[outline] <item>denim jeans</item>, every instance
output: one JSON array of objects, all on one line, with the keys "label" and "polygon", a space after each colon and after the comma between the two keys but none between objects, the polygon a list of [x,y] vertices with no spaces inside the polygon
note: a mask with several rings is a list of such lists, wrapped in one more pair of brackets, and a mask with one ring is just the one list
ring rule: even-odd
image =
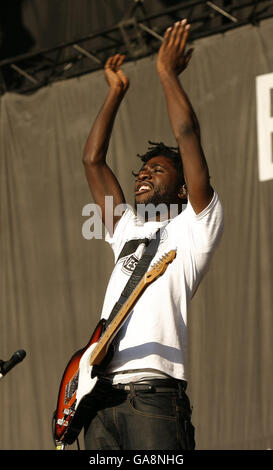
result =
[{"label": "denim jeans", "polygon": [[89,425],[85,426],[85,450],[191,450],[195,449],[194,428],[191,422],[191,411],[189,399],[184,390],[148,392],[132,390],[128,392],[113,389],[111,385],[98,384],[96,390],[96,412]]}]

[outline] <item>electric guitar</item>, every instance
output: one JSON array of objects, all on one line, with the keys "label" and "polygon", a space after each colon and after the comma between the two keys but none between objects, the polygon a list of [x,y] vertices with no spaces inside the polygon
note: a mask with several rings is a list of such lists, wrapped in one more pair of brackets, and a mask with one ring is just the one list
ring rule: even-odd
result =
[{"label": "electric guitar", "polygon": [[60,385],[57,404],[57,408],[54,415],[54,438],[57,449],[63,449],[66,444],[72,444],[77,438],[84,424],[85,417],[90,413],[90,403],[92,403],[92,391],[94,391],[98,378],[96,374],[96,368],[99,367],[109,354],[109,348],[115,336],[127,319],[136,303],[148,285],[154,281],[165,272],[169,263],[173,261],[176,255],[176,250],[171,250],[166,254],[154,265],[150,269],[141,279],[135,288],[106,329],[105,328],[106,319],[101,319],[95,329],[89,341],[85,347],[74,354],[66,366]]}]

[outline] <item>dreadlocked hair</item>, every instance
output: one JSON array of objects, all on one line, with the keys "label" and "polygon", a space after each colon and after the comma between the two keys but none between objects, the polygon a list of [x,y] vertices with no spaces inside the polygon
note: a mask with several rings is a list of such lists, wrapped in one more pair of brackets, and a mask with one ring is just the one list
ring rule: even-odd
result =
[{"label": "dreadlocked hair", "polygon": [[[162,142],[157,143],[149,141],[148,142],[149,145],[148,150],[144,155],[137,154],[137,157],[139,157],[143,163],[147,163],[150,159],[156,156],[164,156],[170,158],[172,162],[177,170],[181,180],[181,184],[185,184],[182,162],[179,147],[171,147],[167,146]],[[138,175],[133,172],[134,177]]]}]

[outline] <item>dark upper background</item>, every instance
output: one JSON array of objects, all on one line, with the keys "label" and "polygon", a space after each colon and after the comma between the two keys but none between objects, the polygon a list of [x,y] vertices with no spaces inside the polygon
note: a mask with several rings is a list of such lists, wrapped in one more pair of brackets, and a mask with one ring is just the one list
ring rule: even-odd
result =
[{"label": "dark upper background", "polygon": [[[143,45],[139,44],[136,36],[131,30],[130,35],[133,50],[129,51],[118,24],[126,18],[134,17],[162,36],[166,27],[181,18],[187,17],[192,24],[192,39],[205,36],[251,22],[256,23],[261,19],[273,15],[273,0],[214,0],[213,5],[220,7],[237,19],[237,23],[217,12],[207,1],[185,0],[114,0],[0,0],[0,62],[23,54],[36,53],[36,55],[14,63],[35,80],[28,79],[8,64],[0,68],[1,76],[1,92],[10,91],[21,91],[33,85],[42,86],[53,81],[67,78],[96,70],[102,66],[108,56],[118,52],[126,52],[128,61],[156,52],[160,44],[159,40],[141,30]],[[68,41],[74,41],[96,56],[100,62],[90,60],[70,46],[64,46]],[[95,33],[100,33],[110,28],[114,28],[108,35],[98,34],[95,38],[81,42],[80,39]],[[42,49],[52,48],[61,45],[57,50],[38,55]],[[153,15],[158,15],[148,20],[144,19]]]},{"label": "dark upper background", "polygon": [[[135,0],[19,0],[1,0],[0,5],[0,60],[28,52],[56,46],[60,43],[81,37],[90,33],[111,27],[117,24],[135,4]],[[152,14],[162,11],[177,4],[188,4],[189,0],[183,2],[175,0],[146,0],[140,3],[136,13],[139,18]],[[167,16],[167,21],[173,21],[181,17],[174,13]]]}]

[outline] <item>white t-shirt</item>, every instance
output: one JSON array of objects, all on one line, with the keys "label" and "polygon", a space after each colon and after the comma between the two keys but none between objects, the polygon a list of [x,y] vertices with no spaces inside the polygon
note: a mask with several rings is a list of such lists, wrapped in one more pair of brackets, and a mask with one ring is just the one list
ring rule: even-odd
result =
[{"label": "white t-shirt", "polygon": [[132,208],[128,207],[116,226],[113,236],[106,235],[106,240],[111,246],[114,252],[116,263],[107,288],[102,313],[102,318],[108,318],[131,274],[137,260],[141,255],[144,247],[141,240],[152,236],[159,227],[166,226],[161,231],[161,240],[156,254],[151,264],[156,263],[163,255],[171,250],[176,249],[176,257],[173,262],[169,264],[165,273],[148,286],[138,301],[129,317],[124,324],[113,341],[115,345],[115,353],[107,371],[111,374],[129,370],[135,370],[159,372],[181,380],[187,380],[186,368],[187,364],[187,317],[190,301],[207,269],[214,250],[220,239],[223,227],[223,210],[217,194],[215,191],[213,197],[208,206],[200,213],[196,215],[189,201],[185,209],[179,215],[168,221],[162,222],[150,221],[142,224],[137,218]]}]

